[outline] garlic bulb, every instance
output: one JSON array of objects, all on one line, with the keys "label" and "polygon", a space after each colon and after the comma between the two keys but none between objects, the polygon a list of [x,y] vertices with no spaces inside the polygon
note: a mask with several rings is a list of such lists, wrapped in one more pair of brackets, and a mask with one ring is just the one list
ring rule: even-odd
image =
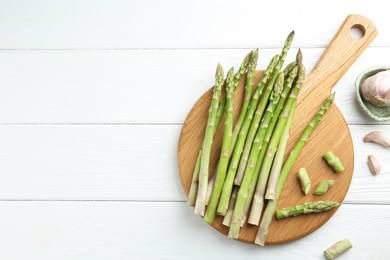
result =
[{"label": "garlic bulb", "polygon": [[390,106],[390,70],[385,70],[387,71],[382,71],[372,76],[367,78],[363,83],[361,87],[361,91],[364,98],[371,103],[378,106],[382,107],[386,107]]}]

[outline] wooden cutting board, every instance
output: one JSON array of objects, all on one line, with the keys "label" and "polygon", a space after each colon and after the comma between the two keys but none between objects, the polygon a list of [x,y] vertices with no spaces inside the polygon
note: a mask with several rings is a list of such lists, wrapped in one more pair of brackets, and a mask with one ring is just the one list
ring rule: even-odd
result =
[{"label": "wooden cutting board", "polygon": [[[354,166],[354,151],[350,133],[345,119],[334,103],[330,108],[310,138],[290,173],[278,204],[277,209],[300,204],[311,201],[326,200],[343,201],[346,195],[351,182]],[[376,27],[365,17],[358,15],[349,15],[344,22],[312,71],[307,77],[299,95],[298,102],[287,150],[289,152],[304,129],[330,94],[333,87],[377,35]],[[181,182],[185,193],[189,192],[194,167],[204,134],[212,92],[210,88],[197,102],[188,115],[182,128],[178,148],[178,165]],[[292,241],[308,235],[326,223],[337,210],[333,210],[322,214],[313,214],[273,221],[267,237],[266,244],[277,244]],[[323,196],[303,195],[297,177],[297,173],[300,167],[306,168],[312,181],[312,192],[322,179],[335,179],[335,185]],[[341,160],[347,169],[342,174],[335,174],[321,157],[329,150],[333,151]],[[222,122],[214,138],[210,168],[210,175],[214,172],[220,153],[223,131],[223,126]],[[258,227],[246,224],[240,231],[239,240],[250,243],[254,242]],[[237,120],[242,100],[245,78],[240,83],[235,93],[235,120]],[[218,216],[211,226],[227,236],[228,228],[222,225],[222,217]],[[361,30],[363,37],[355,40],[350,33],[350,28],[357,28]],[[264,71],[256,71],[254,83],[258,83]]]}]

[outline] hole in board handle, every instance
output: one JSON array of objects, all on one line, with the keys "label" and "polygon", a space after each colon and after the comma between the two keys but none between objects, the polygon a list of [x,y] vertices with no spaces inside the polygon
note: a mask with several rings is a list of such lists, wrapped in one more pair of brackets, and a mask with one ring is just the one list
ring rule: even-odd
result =
[{"label": "hole in board handle", "polygon": [[358,40],[364,37],[366,32],[365,27],[359,24],[354,24],[350,29],[350,34],[353,39]]}]

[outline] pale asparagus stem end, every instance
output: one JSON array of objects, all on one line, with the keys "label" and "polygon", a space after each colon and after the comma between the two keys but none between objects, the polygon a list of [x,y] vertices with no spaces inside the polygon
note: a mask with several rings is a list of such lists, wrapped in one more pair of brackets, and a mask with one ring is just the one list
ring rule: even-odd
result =
[{"label": "pale asparagus stem end", "polygon": [[218,164],[211,180],[209,183],[210,192],[208,205],[204,219],[208,223],[213,223],[215,218],[216,209],[219,199],[222,187],[224,180],[229,158],[231,143],[232,136],[233,114],[233,109],[234,103],[233,99],[234,87],[234,70],[232,67],[228,72],[227,76],[226,85],[226,118],[224,126],[224,132],[222,145],[220,157]]},{"label": "pale asparagus stem end", "polygon": [[324,252],[325,257],[329,260],[332,260],[349,249],[353,248],[351,243],[348,239],[344,239],[344,240],[339,241],[326,250]]},{"label": "pale asparagus stem end", "polygon": [[235,205],[238,192],[238,187],[235,187],[232,193],[229,203],[228,210],[225,215],[222,224],[225,226],[230,227],[233,214],[234,206]]}]

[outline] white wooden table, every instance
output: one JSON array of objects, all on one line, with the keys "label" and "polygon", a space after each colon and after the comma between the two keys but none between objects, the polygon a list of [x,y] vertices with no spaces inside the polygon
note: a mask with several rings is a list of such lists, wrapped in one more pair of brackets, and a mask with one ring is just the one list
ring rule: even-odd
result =
[{"label": "white wooden table", "polygon": [[[0,0],[0,259],[70,259],[75,260],[98,259],[245,259],[323,259],[322,251],[339,239],[349,238],[355,247],[339,259],[390,259],[390,153],[380,146],[362,143],[362,137],[372,130],[390,131],[388,123],[379,125],[360,112],[355,100],[354,81],[360,72],[373,65],[390,65],[389,5],[380,3],[330,0],[322,3],[315,1],[192,1],[170,0],[166,1],[40,0],[34,1]],[[355,171],[351,187],[344,203],[331,220],[312,235],[290,244],[262,248],[230,240],[211,229],[185,205],[185,198],[179,182],[176,161],[177,144],[180,128],[191,106],[213,83],[213,74],[216,63],[221,62],[225,67],[238,66],[249,49],[261,47],[259,68],[264,68],[273,54],[278,53],[286,35],[293,28],[296,32],[293,48],[287,59],[292,60],[298,47],[303,48],[305,66],[311,69],[345,18],[350,13],[362,14],[372,19],[380,34],[336,86],[336,103],[343,113],[350,127],[355,149]],[[376,154],[384,170],[379,176],[373,177],[366,166],[367,154]]]}]

